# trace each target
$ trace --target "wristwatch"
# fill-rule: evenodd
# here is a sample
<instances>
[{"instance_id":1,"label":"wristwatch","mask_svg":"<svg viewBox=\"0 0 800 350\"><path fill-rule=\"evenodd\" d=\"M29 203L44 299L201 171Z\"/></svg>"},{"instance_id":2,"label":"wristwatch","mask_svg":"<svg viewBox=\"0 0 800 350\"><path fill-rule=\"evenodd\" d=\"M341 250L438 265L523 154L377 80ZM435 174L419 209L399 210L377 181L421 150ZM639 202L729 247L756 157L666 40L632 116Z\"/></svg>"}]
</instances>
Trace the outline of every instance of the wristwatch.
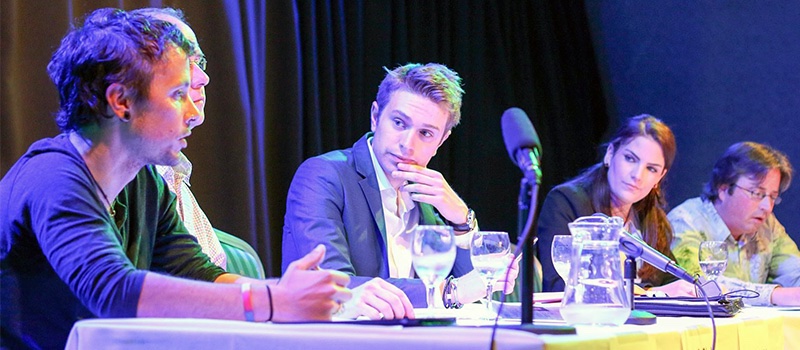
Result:
<instances>
[{"instance_id":1,"label":"wristwatch","mask_svg":"<svg viewBox=\"0 0 800 350\"><path fill-rule=\"evenodd\" d=\"M466 218L466 222L462 224L455 224L451 222L451 226L452 226L454 231L463 232L467 232L473 230L475 227L476 220L475 219L475 215L474 211L469 207Z\"/></svg>"}]
</instances>

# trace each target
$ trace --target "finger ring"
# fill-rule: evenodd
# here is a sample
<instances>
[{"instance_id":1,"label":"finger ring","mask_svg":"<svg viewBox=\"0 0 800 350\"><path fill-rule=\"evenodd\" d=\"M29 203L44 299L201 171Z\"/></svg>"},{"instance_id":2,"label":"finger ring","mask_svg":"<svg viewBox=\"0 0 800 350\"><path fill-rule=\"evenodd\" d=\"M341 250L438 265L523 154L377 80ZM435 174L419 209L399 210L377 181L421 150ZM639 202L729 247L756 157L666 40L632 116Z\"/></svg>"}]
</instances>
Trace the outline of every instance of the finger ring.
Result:
<instances>
[{"instance_id":1,"label":"finger ring","mask_svg":"<svg viewBox=\"0 0 800 350\"><path fill-rule=\"evenodd\" d=\"M384 314L379 312L379 318L380 320L384 320L385 319L385 315Z\"/></svg>"}]
</instances>

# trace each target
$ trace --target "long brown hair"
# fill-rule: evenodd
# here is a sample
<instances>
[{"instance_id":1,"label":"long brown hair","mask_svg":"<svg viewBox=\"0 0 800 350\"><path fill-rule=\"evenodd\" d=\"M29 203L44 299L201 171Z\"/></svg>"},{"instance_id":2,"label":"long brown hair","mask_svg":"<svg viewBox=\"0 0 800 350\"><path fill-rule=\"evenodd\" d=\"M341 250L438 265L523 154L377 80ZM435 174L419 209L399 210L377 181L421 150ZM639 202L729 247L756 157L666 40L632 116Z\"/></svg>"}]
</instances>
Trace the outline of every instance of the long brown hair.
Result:
<instances>
[{"instance_id":1,"label":"long brown hair","mask_svg":"<svg viewBox=\"0 0 800 350\"><path fill-rule=\"evenodd\" d=\"M672 228L666 216L666 201L662 193L662 188L666 177L662 177L658 184L642 199L631 206L637 225L641 231L645 242L667 256L674 259L670 247L673 236ZM658 143L662 150L665 163L664 172L671 168L676 154L676 144L674 135L669 127L656 117L649 115L640 115L628 119L616 132L609 143L603 146L603 152L610 145L615 152L635 138L641 136L648 136ZM592 202L595 211L611 215L611 194L607 174L609 169L601 162L589 168L570 182L586 189ZM645 264L637 273L642 280L660 286L668 276L649 264Z\"/></svg>"}]
</instances>

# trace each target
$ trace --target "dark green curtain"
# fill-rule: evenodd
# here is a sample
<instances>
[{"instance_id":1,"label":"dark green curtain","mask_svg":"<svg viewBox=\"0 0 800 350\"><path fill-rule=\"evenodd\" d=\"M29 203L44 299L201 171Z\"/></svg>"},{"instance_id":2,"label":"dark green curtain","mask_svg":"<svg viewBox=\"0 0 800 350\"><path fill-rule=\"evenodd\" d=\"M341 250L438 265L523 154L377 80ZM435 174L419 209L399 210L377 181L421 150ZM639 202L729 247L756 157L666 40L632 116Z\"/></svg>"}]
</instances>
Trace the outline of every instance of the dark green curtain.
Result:
<instances>
[{"instance_id":1,"label":"dark green curtain","mask_svg":"<svg viewBox=\"0 0 800 350\"><path fill-rule=\"evenodd\" d=\"M527 111L542 141L544 178L540 198L551 188L597 160L597 147L609 123L583 3L572 1L496 1L474 0L432 1L391 0L269 1L70 1L36 2L13 0L0 2L2 93L0 97L0 173L4 174L32 141L58 133L51 117L57 108L57 96L45 73L46 63L72 19L97 7L173 6L184 10L209 59L209 85L206 123L193 134L186 153L196 166L191 188L215 226L249 241L260 254L269 275L280 274L280 249L286 193L295 170L305 158L352 145L369 127L369 107L386 68L410 62L440 62L458 71L464 80L465 95L462 121L431 163L476 212L482 228L508 231L517 236L517 196L521 174L508 158L500 130L500 117L504 110L515 105Z\"/></svg>"}]
</instances>

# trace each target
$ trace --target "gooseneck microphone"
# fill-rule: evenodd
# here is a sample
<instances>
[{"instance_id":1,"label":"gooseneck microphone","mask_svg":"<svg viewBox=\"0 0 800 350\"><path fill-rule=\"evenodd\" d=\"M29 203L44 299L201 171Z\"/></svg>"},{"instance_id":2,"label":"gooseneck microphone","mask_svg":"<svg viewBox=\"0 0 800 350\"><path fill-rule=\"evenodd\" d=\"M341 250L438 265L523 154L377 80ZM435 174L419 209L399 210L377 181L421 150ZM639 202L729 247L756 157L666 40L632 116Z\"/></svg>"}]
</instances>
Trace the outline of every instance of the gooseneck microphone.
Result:
<instances>
[{"instance_id":1,"label":"gooseneck microphone","mask_svg":"<svg viewBox=\"0 0 800 350\"><path fill-rule=\"evenodd\" d=\"M519 108L513 107L508 109L503 113L501 121L502 132L507 151L512 160L523 172L526 178L533 183L540 184L541 174L539 160L541 156L541 146L539 138L530 120L525 112Z\"/></svg>"},{"instance_id":2,"label":"gooseneck microphone","mask_svg":"<svg viewBox=\"0 0 800 350\"><path fill-rule=\"evenodd\" d=\"M503 114L501 120L502 133L508 153L512 160L525 174L520 184L518 223L520 229L517 246L514 255L522 255L522 260L520 266L521 318L521 324L532 326L533 318L533 296L535 275L533 246L534 226L536 219L536 203L541 176L541 171L539 165L539 158L541 154L541 148L539 138L535 131L529 118L523 110L515 107L506 110Z\"/></svg>"},{"instance_id":3,"label":"gooseneck microphone","mask_svg":"<svg viewBox=\"0 0 800 350\"><path fill-rule=\"evenodd\" d=\"M620 234L619 245L621 251L631 257L641 257L642 260L662 271L677 277L690 283L696 283L695 278L675 262L657 250L650 246L645 242L623 230Z\"/></svg>"}]
</instances>

